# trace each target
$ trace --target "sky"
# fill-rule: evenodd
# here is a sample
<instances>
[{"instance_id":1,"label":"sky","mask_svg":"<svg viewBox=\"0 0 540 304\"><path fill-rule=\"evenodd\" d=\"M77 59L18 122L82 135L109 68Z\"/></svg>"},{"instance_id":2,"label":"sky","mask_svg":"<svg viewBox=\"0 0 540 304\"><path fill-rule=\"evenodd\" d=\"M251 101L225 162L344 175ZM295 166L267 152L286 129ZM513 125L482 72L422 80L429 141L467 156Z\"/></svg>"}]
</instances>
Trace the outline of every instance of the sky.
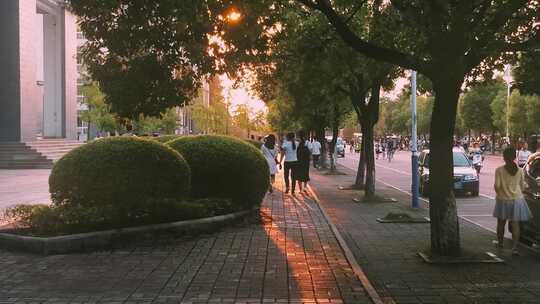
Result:
<instances>
[{"instance_id":1,"label":"sky","mask_svg":"<svg viewBox=\"0 0 540 304\"><path fill-rule=\"evenodd\" d=\"M238 88L233 88L233 81L229 79L225 74L220 76L221 83L223 87L223 95L226 101L230 93L230 98L229 102L231 103L230 110L232 114L235 111L237 106L243 104L247 104L248 106L254 113L262 111L266 111L266 106L264 102L255 96L252 96L247 88L241 86Z\"/></svg>"}]
</instances>

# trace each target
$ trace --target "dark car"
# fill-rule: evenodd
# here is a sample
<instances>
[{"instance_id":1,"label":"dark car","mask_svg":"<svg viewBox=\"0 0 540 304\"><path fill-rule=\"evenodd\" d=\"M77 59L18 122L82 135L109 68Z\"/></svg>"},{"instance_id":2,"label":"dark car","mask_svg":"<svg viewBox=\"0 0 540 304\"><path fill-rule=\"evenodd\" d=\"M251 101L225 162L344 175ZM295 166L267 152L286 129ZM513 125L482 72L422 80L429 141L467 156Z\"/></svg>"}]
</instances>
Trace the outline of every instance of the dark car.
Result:
<instances>
[{"instance_id":1,"label":"dark car","mask_svg":"<svg viewBox=\"0 0 540 304\"><path fill-rule=\"evenodd\" d=\"M453 150L454 178L454 192L457 194L470 194L473 196L479 196L479 177L471 162L467 156L462 150L455 149ZM419 157L419 167L420 183L419 188L421 194L427 196L429 192L429 168L430 154L429 150L423 150Z\"/></svg>"},{"instance_id":2,"label":"dark car","mask_svg":"<svg viewBox=\"0 0 540 304\"><path fill-rule=\"evenodd\" d=\"M540 151L530 156L527 163L524 168L525 178L527 185L527 187L524 192L524 196L531 211L533 216L532 219L527 222L522 222L521 241L529 245L533 243L540 244Z\"/></svg>"}]
</instances>

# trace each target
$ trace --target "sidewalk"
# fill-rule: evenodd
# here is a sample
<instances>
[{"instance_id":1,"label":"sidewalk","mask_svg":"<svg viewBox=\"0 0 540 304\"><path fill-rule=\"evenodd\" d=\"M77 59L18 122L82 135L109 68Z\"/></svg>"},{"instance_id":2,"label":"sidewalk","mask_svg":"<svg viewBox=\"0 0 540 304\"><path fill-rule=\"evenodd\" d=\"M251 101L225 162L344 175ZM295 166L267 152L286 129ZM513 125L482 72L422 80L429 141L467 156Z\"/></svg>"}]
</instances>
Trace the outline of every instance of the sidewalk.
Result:
<instances>
[{"instance_id":1,"label":"sidewalk","mask_svg":"<svg viewBox=\"0 0 540 304\"><path fill-rule=\"evenodd\" d=\"M295 198L283 195L280 190L266 196L260 212L262 221L255 216L251 220L212 234L180 238L165 236L132 244L108 251L90 253L49 256L45 257L0 250L0 303L236 303L371 303L364 290L344 256L335 236L316 203L302 195Z\"/></svg>"},{"instance_id":2,"label":"sidewalk","mask_svg":"<svg viewBox=\"0 0 540 304\"><path fill-rule=\"evenodd\" d=\"M505 260L504 264L431 265L424 263L416 253L430 247L430 224L382 224L377 222L375 218L384 217L389 211L413 213L418 216L428 216L428 211L424 209L414 211L410 207L410 197L406 194L377 183L377 193L382 196L396 198L400 203L353 203L352 198L363 194L358 191L345 191L336 189L340 185L351 185L354 178L354 171L341 167L339 168L348 175L336 176L321 175L317 172L311 172L312 184L321 200L322 205L337 227L360 265L381 297L392 297L396 303L540 303L540 265L538 255L522 247L520 257L512 257L509 249L498 252L490 242L496 238L494 234L469 222L460 220L462 247L469 251L482 252L491 251ZM510 244L504 244L509 248Z\"/></svg>"}]
</instances>

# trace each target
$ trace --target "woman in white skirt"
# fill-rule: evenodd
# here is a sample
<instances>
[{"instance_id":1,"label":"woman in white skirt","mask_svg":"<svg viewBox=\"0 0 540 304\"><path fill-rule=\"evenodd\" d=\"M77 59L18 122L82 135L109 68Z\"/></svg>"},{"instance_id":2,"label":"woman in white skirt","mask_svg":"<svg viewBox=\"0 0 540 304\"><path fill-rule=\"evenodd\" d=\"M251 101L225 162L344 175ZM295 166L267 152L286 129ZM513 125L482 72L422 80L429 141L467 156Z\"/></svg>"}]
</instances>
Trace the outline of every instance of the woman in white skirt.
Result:
<instances>
[{"instance_id":1,"label":"woman in white skirt","mask_svg":"<svg viewBox=\"0 0 540 304\"><path fill-rule=\"evenodd\" d=\"M515 164L516 152L514 148L506 148L503 153L505 165L496 169L495 174L495 183L494 187L496 192L496 204L492 215L497 218L497 244L499 248L503 248L504 232L506 221L509 221L512 226L512 235L513 243L512 254L518 254L517 247L520 236L520 221L528 221L532 216L527 204L523 197L522 192L526 186L523 170Z\"/></svg>"},{"instance_id":2,"label":"woman in white skirt","mask_svg":"<svg viewBox=\"0 0 540 304\"><path fill-rule=\"evenodd\" d=\"M273 191L273 185L275 181L275 175L277 172L277 158L276 137L272 134L268 134L265 138L264 144L261 146L261 150L266 159L269 167L270 179L271 183L269 188L269 192L272 193Z\"/></svg>"}]
</instances>

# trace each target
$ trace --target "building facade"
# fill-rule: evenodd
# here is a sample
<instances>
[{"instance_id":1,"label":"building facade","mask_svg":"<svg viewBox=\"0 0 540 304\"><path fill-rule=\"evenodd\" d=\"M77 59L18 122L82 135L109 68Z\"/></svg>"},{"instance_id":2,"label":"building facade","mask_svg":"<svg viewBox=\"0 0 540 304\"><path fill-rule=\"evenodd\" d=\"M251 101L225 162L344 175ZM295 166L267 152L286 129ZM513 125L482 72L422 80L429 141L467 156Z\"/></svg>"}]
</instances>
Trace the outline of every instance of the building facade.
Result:
<instances>
[{"instance_id":1,"label":"building facade","mask_svg":"<svg viewBox=\"0 0 540 304\"><path fill-rule=\"evenodd\" d=\"M66 10L62 0L0 0L0 65L3 71L0 75L0 142L32 142L40 139L49 138L77 139L77 36L76 17Z\"/></svg>"}]
</instances>

